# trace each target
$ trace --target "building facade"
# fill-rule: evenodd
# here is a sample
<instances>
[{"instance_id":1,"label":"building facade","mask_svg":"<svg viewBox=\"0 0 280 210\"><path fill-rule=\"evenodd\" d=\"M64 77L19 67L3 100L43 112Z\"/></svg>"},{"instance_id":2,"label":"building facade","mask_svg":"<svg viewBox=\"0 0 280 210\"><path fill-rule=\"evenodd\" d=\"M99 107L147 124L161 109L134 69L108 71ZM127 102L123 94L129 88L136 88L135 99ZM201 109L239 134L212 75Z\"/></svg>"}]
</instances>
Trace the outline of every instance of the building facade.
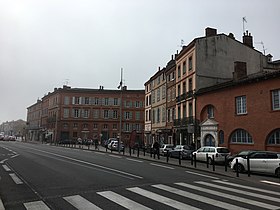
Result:
<instances>
[{"instance_id":1,"label":"building facade","mask_svg":"<svg viewBox=\"0 0 280 210\"><path fill-rule=\"evenodd\" d=\"M203 89L197 92L197 111L201 124L201 142L202 146L206 145L219 146L226 146L234 153L244 150L268 150L280 152L280 125L279 121L280 117L280 71L276 71L271 73L264 73L253 75L249 75L242 78L236 78L229 82Z\"/></svg>"},{"instance_id":2,"label":"building facade","mask_svg":"<svg viewBox=\"0 0 280 210\"><path fill-rule=\"evenodd\" d=\"M121 136L121 140L128 146L131 142L130 135L132 131L136 131L135 139L132 141L143 142L144 132L144 104L145 94L144 90L127 90L126 86L121 90L105 90L101 85L99 89L94 89L72 88L64 85L63 88L55 88L53 92L48 94L42 98L41 121L42 122L40 128L42 138L47 141L56 142L67 139L72 140L77 140L78 138L87 139L97 139L101 141L101 143L105 140L112 137L116 138ZM31 114L28 108L28 115Z\"/></svg>"}]
</instances>

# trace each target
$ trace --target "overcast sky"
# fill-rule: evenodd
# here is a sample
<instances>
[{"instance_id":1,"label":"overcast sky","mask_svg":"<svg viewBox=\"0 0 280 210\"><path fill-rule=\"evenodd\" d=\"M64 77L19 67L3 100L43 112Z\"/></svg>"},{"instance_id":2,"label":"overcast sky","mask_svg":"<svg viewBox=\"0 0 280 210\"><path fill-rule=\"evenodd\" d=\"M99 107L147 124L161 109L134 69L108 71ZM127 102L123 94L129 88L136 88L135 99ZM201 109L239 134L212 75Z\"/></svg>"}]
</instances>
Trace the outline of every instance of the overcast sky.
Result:
<instances>
[{"instance_id":1,"label":"overcast sky","mask_svg":"<svg viewBox=\"0 0 280 210\"><path fill-rule=\"evenodd\" d=\"M242 17L246 17L245 27L253 35L255 48L262 52L264 47L258 42L263 42L267 53L274 55L273 60L280 60L280 44L279 40L280 28L280 0L236 0L232 1L218 0L191 1L187 0L0 0L0 118L0 122L22 119L26 120L27 107L35 103L37 99L52 91L56 87L61 87L65 84L75 87L98 88L101 84L106 89L116 89L120 81L120 68L124 69L124 82L128 89L144 89L144 83L157 71L159 66L163 68L180 47L181 39L187 44L197 37L204 36L205 27L217 28L218 32L228 34L232 32L237 40L242 40L243 26Z\"/></svg>"}]
</instances>

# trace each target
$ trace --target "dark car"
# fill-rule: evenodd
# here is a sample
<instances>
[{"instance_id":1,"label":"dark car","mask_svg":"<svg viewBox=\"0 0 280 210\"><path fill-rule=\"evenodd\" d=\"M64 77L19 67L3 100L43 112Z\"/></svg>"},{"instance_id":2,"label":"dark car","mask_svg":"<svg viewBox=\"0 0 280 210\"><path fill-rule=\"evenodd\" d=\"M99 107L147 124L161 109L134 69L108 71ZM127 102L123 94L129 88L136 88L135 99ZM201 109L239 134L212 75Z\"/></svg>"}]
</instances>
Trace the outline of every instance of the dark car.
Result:
<instances>
[{"instance_id":1,"label":"dark car","mask_svg":"<svg viewBox=\"0 0 280 210\"><path fill-rule=\"evenodd\" d=\"M192 155L193 151L194 153L194 148L192 146L188 145L177 145L176 147L169 151L169 155L170 157L179 158L179 155L181 155L181 159L191 159Z\"/></svg>"}]
</instances>

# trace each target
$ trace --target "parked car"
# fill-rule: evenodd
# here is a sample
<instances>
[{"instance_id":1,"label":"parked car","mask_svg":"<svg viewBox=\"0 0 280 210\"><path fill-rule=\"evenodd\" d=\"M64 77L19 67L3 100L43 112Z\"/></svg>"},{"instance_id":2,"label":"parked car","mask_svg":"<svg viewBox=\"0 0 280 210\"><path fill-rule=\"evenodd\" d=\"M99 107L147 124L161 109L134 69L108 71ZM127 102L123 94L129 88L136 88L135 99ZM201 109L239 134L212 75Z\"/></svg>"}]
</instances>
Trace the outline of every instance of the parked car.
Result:
<instances>
[{"instance_id":1,"label":"parked car","mask_svg":"<svg viewBox=\"0 0 280 210\"><path fill-rule=\"evenodd\" d=\"M219 163L223 163L225 162L225 158L230 155L230 152L228 148L224 147L219 147L206 146L199 148L199 149L191 154L196 155L196 160L201 161L207 161L206 157L207 157L206 153L207 155L208 153L208 160L211 165L213 162L213 156L214 154L214 158L215 162Z\"/></svg>"},{"instance_id":2,"label":"parked car","mask_svg":"<svg viewBox=\"0 0 280 210\"><path fill-rule=\"evenodd\" d=\"M181 154L181 158L184 159L190 159L192 156L193 151L194 153L194 148L192 146L186 145L176 145L176 147L170 150L169 153L170 157L179 158L180 153Z\"/></svg>"},{"instance_id":3,"label":"parked car","mask_svg":"<svg viewBox=\"0 0 280 210\"><path fill-rule=\"evenodd\" d=\"M248 155L243 157L235 157L231 163L231 169L235 171L237 170L241 173L247 171L248 167L247 162L249 157L250 171L252 172L259 173L263 173L275 175L280 178L280 157L279 153L267 151L255 151ZM238 159L238 164L236 164L236 159Z\"/></svg>"},{"instance_id":4,"label":"parked car","mask_svg":"<svg viewBox=\"0 0 280 210\"><path fill-rule=\"evenodd\" d=\"M175 147L174 146L173 144L162 144L160 148L160 154L165 156L167 153L167 152L171 152L169 151L171 150Z\"/></svg>"},{"instance_id":5,"label":"parked car","mask_svg":"<svg viewBox=\"0 0 280 210\"><path fill-rule=\"evenodd\" d=\"M110 138L104 141L104 147L108 149L108 145L113 141L117 141L117 139L115 138Z\"/></svg>"},{"instance_id":6,"label":"parked car","mask_svg":"<svg viewBox=\"0 0 280 210\"><path fill-rule=\"evenodd\" d=\"M118 146L119 142L117 141L111 141L108 145L108 149L115 151L118 151L119 146L118 148ZM121 141L120 146L120 151L123 151L124 149L124 145Z\"/></svg>"},{"instance_id":7,"label":"parked car","mask_svg":"<svg viewBox=\"0 0 280 210\"><path fill-rule=\"evenodd\" d=\"M238 153L233 155L229 155L227 158L227 162L230 167L232 160L236 157L245 157L251 154L252 153L256 152L256 150L243 150L245 151L241 151Z\"/></svg>"}]
</instances>

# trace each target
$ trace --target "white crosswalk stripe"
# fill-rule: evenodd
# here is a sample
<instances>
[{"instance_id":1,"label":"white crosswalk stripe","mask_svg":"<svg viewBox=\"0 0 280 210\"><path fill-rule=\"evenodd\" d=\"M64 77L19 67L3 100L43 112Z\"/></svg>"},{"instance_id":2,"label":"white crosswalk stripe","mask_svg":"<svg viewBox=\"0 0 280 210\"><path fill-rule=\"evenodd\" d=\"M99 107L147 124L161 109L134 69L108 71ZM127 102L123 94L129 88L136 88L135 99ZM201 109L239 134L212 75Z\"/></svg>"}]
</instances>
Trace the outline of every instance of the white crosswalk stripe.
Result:
<instances>
[{"instance_id":1,"label":"white crosswalk stripe","mask_svg":"<svg viewBox=\"0 0 280 210\"><path fill-rule=\"evenodd\" d=\"M254 197L261 199L270 200L270 201L279 202L280 204L280 200L277 198L275 198L268 196L255 193L252 193L250 192L237 189L235 189L227 187L217 185L201 181L197 182L196 183L200 184L214 188L216 188L232 192L234 192L244 195L246 195Z\"/></svg>"},{"instance_id":2,"label":"white crosswalk stripe","mask_svg":"<svg viewBox=\"0 0 280 210\"><path fill-rule=\"evenodd\" d=\"M171 187L164 185L160 184L158 185L152 185L153 187L167 191L175 194L189 198L195 200L205 203L215 206L220 207L222 206L225 209L234 210L238 209L240 210L244 210L247 208L243 208L235 205L230 204L220 201L202 196L197 194L191 193L181 190Z\"/></svg>"},{"instance_id":3,"label":"white crosswalk stripe","mask_svg":"<svg viewBox=\"0 0 280 210\"><path fill-rule=\"evenodd\" d=\"M102 209L90 202L86 199L79 195L75 195L73 196L63 197L64 199L65 200L71 204L76 208L80 210L100 210Z\"/></svg>"},{"instance_id":4,"label":"white crosswalk stripe","mask_svg":"<svg viewBox=\"0 0 280 210\"><path fill-rule=\"evenodd\" d=\"M194 207L177 201L163 196L157 194L140 188L139 187L135 187L133 188L127 188L127 190L128 190L146 197L159 202L177 209L182 209L195 210L199 210L199 208Z\"/></svg>"},{"instance_id":5,"label":"white crosswalk stripe","mask_svg":"<svg viewBox=\"0 0 280 210\"><path fill-rule=\"evenodd\" d=\"M237 196L224 193L219 192L215 190L212 190L201 187L196 186L184 183L175 183L178 185L188 188L203 192L217 196L229 199L234 200L238 202L242 202L247 204L257 206L259 207L268 209L273 210L279 209L279 206L276 206L264 203L265 202L260 202L252 200L242 197Z\"/></svg>"},{"instance_id":6,"label":"white crosswalk stripe","mask_svg":"<svg viewBox=\"0 0 280 210\"><path fill-rule=\"evenodd\" d=\"M164 208L164 206L168 206L177 209L199 210L200 209L213 209L213 207L221 208L231 210L243 210L259 208L273 210L280 209L280 194L271 190L264 190L254 187L232 183L227 181L216 180L212 180L208 182L202 181L196 181L190 184L188 183L181 182L170 184L156 184L143 187L134 187L126 188L124 192L123 189L118 192L110 191L104 191L93 193L96 195L91 199L95 200L88 200L80 195L76 195L64 197L63 198L68 204L80 210L100 210L117 205L126 209L137 210L148 210L155 209L154 204L156 203ZM43 209L41 210L49 210L49 207L42 201L36 201L23 204L27 210ZM148 199L155 201L150 203L146 201ZM96 205L94 201L98 201ZM102 202L99 202L102 197Z\"/></svg>"},{"instance_id":7,"label":"white crosswalk stripe","mask_svg":"<svg viewBox=\"0 0 280 210\"><path fill-rule=\"evenodd\" d=\"M128 209L137 210L151 210L150 208L146 207L143 205L133 201L125 197L111 191L105 191L96 193L124 207Z\"/></svg>"},{"instance_id":8,"label":"white crosswalk stripe","mask_svg":"<svg viewBox=\"0 0 280 210\"><path fill-rule=\"evenodd\" d=\"M50 208L42 201L36 201L32 202L24 203L25 208L28 210L50 210Z\"/></svg>"}]
</instances>

